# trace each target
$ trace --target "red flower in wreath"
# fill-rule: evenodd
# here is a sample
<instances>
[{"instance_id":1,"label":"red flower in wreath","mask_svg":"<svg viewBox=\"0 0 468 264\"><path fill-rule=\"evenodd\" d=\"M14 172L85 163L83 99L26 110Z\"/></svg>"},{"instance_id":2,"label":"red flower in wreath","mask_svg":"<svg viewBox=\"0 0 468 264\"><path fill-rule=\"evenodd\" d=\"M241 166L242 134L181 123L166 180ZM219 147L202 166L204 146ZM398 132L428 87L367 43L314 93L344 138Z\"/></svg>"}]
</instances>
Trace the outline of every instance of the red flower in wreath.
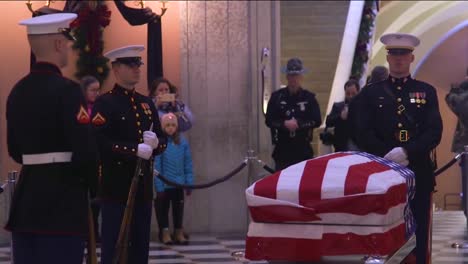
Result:
<instances>
[{"instance_id":1,"label":"red flower in wreath","mask_svg":"<svg viewBox=\"0 0 468 264\"><path fill-rule=\"evenodd\" d=\"M111 12L106 5L98 5L94 10L87 4L83 4L79 12L78 17L70 26L73 28L77 28L81 30L85 30L87 33L87 41L89 48L89 52L92 54L97 54L99 51L100 33L101 29L109 25L110 21Z\"/></svg>"}]
</instances>

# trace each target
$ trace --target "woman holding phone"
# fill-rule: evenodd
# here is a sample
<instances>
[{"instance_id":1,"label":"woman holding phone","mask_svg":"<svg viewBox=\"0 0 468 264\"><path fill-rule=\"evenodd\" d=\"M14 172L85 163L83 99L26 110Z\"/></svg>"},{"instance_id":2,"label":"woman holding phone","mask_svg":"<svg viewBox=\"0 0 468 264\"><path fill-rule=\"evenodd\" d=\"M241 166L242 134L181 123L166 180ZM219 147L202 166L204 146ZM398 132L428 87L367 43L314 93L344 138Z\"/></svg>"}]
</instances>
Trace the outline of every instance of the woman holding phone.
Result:
<instances>
[{"instance_id":1,"label":"woman holding phone","mask_svg":"<svg viewBox=\"0 0 468 264\"><path fill-rule=\"evenodd\" d=\"M153 100L157 109L160 119L164 114L171 113L176 115L178 119L178 131L183 132L187 131L192 127L194 119L193 115L188 106L183 103L178 97L177 88L168 80L164 78L160 78L155 80L152 84L149 89L149 95Z\"/></svg>"}]
</instances>

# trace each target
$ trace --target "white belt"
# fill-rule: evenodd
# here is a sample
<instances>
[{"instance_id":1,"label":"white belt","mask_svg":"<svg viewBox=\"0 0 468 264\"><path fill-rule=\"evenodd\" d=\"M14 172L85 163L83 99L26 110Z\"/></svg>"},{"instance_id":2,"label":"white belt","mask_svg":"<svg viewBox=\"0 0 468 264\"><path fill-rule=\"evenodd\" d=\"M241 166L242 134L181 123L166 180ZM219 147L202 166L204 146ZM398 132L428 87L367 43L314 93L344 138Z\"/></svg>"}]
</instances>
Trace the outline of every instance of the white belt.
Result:
<instances>
[{"instance_id":1,"label":"white belt","mask_svg":"<svg viewBox=\"0 0 468 264\"><path fill-rule=\"evenodd\" d=\"M31 154L22 155L23 165L32 165L45 164L54 163L67 162L71 162L72 152L50 152L52 153Z\"/></svg>"}]
</instances>

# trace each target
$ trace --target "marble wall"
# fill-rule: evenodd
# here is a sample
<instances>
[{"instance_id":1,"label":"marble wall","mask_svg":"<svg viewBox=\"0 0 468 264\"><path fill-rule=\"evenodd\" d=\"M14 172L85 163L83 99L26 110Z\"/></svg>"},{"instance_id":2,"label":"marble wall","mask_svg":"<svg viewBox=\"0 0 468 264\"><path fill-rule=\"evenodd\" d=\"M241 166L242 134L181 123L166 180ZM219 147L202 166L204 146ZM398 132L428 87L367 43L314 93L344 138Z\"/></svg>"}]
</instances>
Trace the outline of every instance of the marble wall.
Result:
<instances>
[{"instance_id":1,"label":"marble wall","mask_svg":"<svg viewBox=\"0 0 468 264\"><path fill-rule=\"evenodd\" d=\"M276 20L280 16L274 16L278 11L278 3L266 1L180 1L181 41L181 97L191 108L195 116L195 124L187 136L191 144L196 183L207 182L224 175L240 164L246 156L248 149L253 149L268 161L269 151L269 132L265 128L260 99L260 89L258 77L260 73L259 50L264 46L271 48L276 45ZM244 192L247 186L260 172L255 163L251 163L246 169L228 181L208 189L196 190L186 202L185 227L191 232L205 232L218 233L241 232L247 230L248 216Z\"/></svg>"}]
</instances>

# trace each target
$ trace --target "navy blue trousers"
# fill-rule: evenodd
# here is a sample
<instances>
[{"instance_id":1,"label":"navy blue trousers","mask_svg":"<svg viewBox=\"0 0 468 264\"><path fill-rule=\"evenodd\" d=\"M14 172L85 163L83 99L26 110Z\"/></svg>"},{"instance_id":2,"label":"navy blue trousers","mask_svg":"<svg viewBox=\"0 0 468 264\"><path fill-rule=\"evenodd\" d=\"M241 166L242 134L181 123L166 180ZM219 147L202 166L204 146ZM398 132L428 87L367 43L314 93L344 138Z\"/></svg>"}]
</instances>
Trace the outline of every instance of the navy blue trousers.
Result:
<instances>
[{"instance_id":1,"label":"navy blue trousers","mask_svg":"<svg viewBox=\"0 0 468 264\"><path fill-rule=\"evenodd\" d=\"M65 264L82 264L83 262L85 242L85 237L77 236L53 235L42 235L30 233L14 232L12 233L13 245L13 258L15 264Z\"/></svg>"},{"instance_id":2,"label":"navy blue trousers","mask_svg":"<svg viewBox=\"0 0 468 264\"><path fill-rule=\"evenodd\" d=\"M139 204L134 206L134 209L129 238L128 263L137 264L148 264L151 221L152 208L151 201L146 204ZM101 202L101 209L102 222L101 229L101 264L111 264L115 253L115 247L119 234L125 208L125 204L121 203Z\"/></svg>"},{"instance_id":3,"label":"navy blue trousers","mask_svg":"<svg viewBox=\"0 0 468 264\"><path fill-rule=\"evenodd\" d=\"M413 253L416 253L417 264L426 264L430 256L428 255L429 251L430 241L430 227L432 204L432 193L427 191L420 191L416 190L415 198L410 204L412 210L415 218L416 224L416 247Z\"/></svg>"}]
</instances>

